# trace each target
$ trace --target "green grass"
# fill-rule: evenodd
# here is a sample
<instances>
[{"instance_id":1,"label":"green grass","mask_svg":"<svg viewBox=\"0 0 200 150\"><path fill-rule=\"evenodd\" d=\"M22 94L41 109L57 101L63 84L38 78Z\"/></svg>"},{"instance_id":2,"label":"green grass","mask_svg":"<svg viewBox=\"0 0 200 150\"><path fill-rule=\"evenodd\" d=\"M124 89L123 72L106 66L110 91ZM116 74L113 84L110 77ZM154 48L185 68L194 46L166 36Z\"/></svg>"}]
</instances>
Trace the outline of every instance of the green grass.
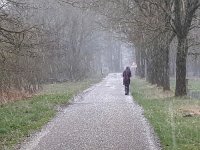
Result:
<instances>
[{"instance_id":1,"label":"green grass","mask_svg":"<svg viewBox=\"0 0 200 150\"><path fill-rule=\"evenodd\" d=\"M145 80L135 79L132 84L133 90L132 94L133 94L136 101L143 107L145 111L145 115L149 120L158 136L160 138L161 144L165 150L199 150L200 146L200 116L196 115L192 117L184 117L186 108L200 108L200 100L197 100L185 98L177 98L173 97L174 93L172 92L165 93L160 89L147 83Z\"/></svg>"},{"instance_id":2,"label":"green grass","mask_svg":"<svg viewBox=\"0 0 200 150\"><path fill-rule=\"evenodd\" d=\"M93 83L98 81L95 80L86 81L73 83L67 83L59 84L45 85L43 90L36 96L32 98L15 102L0 106L0 150L8 149L12 149L16 144L20 142L32 133L40 129L44 125L51 119L55 116L56 112L55 106L67 104L70 99L75 95L80 92L89 87Z\"/></svg>"}]
</instances>

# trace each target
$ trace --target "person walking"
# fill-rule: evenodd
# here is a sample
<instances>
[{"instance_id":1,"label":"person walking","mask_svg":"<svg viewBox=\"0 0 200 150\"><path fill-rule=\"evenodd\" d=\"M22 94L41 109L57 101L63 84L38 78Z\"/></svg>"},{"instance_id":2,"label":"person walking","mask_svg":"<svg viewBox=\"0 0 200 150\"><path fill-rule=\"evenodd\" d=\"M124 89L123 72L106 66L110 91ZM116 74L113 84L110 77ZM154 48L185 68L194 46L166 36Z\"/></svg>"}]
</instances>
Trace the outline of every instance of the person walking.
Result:
<instances>
[{"instance_id":1,"label":"person walking","mask_svg":"<svg viewBox=\"0 0 200 150\"><path fill-rule=\"evenodd\" d=\"M123 84L125 87L125 95L129 95L129 89L130 81L131 75L132 77L131 71L129 67L126 67L126 68L123 73Z\"/></svg>"}]
</instances>

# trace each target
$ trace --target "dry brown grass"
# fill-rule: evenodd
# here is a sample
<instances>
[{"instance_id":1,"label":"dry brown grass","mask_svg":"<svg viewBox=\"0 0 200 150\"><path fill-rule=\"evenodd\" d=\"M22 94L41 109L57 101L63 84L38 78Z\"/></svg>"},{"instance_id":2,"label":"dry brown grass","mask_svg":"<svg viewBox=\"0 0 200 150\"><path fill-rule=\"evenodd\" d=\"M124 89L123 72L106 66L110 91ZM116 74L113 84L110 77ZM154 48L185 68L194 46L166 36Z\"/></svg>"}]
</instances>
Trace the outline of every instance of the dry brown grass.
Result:
<instances>
[{"instance_id":1,"label":"dry brown grass","mask_svg":"<svg viewBox=\"0 0 200 150\"><path fill-rule=\"evenodd\" d=\"M188 105L190 106L185 106L179 109L179 111L183 114L188 115L186 114L193 116L200 116L200 106L196 105Z\"/></svg>"},{"instance_id":2,"label":"dry brown grass","mask_svg":"<svg viewBox=\"0 0 200 150\"><path fill-rule=\"evenodd\" d=\"M146 91L145 92L144 94L146 98L157 99L163 99L171 97L174 97L174 92L172 91L163 91L163 88L157 87L156 85L152 85L148 84L147 85L145 84L146 82L147 81L143 80L142 81L145 86L144 85L142 89Z\"/></svg>"},{"instance_id":3,"label":"dry brown grass","mask_svg":"<svg viewBox=\"0 0 200 150\"><path fill-rule=\"evenodd\" d=\"M0 94L0 105L2 105L8 103L17 101L22 99L26 99L32 97L32 95L26 92L21 91L13 89L10 90Z\"/></svg>"}]
</instances>

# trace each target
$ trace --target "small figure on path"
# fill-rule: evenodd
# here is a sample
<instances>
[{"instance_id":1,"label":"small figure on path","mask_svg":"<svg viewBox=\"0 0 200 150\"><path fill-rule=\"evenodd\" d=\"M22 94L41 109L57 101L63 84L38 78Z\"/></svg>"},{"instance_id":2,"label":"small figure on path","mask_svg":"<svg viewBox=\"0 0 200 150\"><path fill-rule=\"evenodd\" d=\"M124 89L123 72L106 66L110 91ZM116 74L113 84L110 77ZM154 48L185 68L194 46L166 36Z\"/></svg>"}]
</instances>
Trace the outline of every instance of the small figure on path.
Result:
<instances>
[{"instance_id":1,"label":"small figure on path","mask_svg":"<svg viewBox=\"0 0 200 150\"><path fill-rule=\"evenodd\" d=\"M123 73L123 84L125 87L125 95L129 95L129 91L130 79L132 75L131 76L131 71L129 67L126 67L125 71Z\"/></svg>"}]
</instances>

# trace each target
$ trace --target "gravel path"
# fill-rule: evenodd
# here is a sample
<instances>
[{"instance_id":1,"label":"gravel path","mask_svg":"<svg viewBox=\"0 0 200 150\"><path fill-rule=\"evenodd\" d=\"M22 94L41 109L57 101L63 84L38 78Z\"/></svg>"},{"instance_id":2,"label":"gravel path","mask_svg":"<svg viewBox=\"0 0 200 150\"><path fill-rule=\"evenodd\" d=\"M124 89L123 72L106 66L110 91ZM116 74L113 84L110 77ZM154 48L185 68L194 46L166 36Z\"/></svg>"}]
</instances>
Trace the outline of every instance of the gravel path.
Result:
<instances>
[{"instance_id":1,"label":"gravel path","mask_svg":"<svg viewBox=\"0 0 200 150\"><path fill-rule=\"evenodd\" d=\"M32 137L30 141L22 145L21 150L156 150L160 149L159 146L154 137L154 135L146 120L142 114L143 112L141 108L136 104L134 102L131 96L125 96L122 84L122 80L120 74L111 74L100 83L94 86L76 98L74 102L57 115L59 116L54 119L39 133Z\"/></svg>"}]
</instances>

